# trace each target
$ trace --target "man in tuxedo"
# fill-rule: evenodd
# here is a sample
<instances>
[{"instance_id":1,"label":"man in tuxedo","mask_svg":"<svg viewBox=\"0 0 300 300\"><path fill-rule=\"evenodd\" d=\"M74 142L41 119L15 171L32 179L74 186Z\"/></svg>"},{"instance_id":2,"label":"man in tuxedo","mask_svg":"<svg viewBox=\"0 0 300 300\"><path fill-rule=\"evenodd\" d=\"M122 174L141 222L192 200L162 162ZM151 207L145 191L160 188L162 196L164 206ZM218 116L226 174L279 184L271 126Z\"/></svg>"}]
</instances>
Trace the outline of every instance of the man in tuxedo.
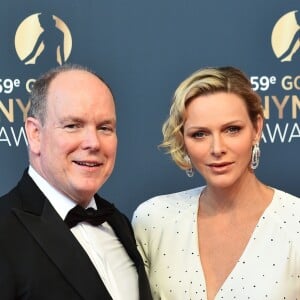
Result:
<instances>
[{"instance_id":1,"label":"man in tuxedo","mask_svg":"<svg viewBox=\"0 0 300 300\"><path fill-rule=\"evenodd\" d=\"M29 164L17 186L7 194L0 198L0 300L24 299L29 300L75 300L79 299L94 300L148 300L152 299L142 260L137 250L135 240L128 219L110 203L95 194L109 177L114 167L117 145L115 104L110 88L99 76L83 67L76 65L65 65L49 71L36 81L32 89L30 99L31 105L25 125L28 142Z\"/></svg>"}]
</instances>

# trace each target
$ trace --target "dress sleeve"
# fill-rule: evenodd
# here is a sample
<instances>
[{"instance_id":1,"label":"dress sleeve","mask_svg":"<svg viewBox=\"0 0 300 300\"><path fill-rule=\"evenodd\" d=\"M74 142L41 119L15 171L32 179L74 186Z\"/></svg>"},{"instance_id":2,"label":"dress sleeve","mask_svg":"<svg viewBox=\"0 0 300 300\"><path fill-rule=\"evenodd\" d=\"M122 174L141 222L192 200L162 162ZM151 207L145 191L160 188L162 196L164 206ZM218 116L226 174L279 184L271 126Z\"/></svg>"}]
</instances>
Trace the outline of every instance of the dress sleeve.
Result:
<instances>
[{"instance_id":1,"label":"dress sleeve","mask_svg":"<svg viewBox=\"0 0 300 300\"><path fill-rule=\"evenodd\" d=\"M150 234L149 221L150 223L149 216L146 211L148 209L142 203L135 211L133 215L132 222L134 233L137 243L137 247L143 259L144 264L147 274L148 276L149 274L149 262L151 261L149 256L150 254Z\"/></svg>"}]
</instances>

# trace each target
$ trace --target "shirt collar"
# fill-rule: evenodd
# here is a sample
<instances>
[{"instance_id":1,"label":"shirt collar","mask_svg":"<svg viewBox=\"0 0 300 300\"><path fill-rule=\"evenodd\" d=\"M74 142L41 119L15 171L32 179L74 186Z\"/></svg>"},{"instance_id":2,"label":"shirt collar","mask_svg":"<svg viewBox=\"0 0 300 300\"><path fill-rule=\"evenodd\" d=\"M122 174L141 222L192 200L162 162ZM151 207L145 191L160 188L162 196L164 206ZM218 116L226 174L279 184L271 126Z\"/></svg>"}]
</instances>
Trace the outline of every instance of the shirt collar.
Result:
<instances>
[{"instance_id":1,"label":"shirt collar","mask_svg":"<svg viewBox=\"0 0 300 300\"><path fill-rule=\"evenodd\" d=\"M32 166L29 166L28 174L33 180L42 192L47 198L51 204L63 220L64 220L67 214L73 207L77 205L77 203L56 189L45 180ZM96 203L94 198L92 198L87 207L92 207L96 209L97 209Z\"/></svg>"}]
</instances>

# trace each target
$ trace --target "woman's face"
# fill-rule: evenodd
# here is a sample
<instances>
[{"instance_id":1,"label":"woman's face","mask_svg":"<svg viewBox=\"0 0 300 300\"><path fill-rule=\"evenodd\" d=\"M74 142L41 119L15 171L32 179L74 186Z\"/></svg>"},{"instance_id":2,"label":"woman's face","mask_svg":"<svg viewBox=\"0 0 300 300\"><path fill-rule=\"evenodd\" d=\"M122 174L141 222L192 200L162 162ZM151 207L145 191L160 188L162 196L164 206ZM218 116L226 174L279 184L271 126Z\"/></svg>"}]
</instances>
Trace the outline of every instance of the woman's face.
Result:
<instances>
[{"instance_id":1,"label":"woman's face","mask_svg":"<svg viewBox=\"0 0 300 300\"><path fill-rule=\"evenodd\" d=\"M186 109L186 121L184 125L184 143L188 154L194 167L198 170L210 186L222 188L230 187L241 180L246 179L251 172L249 166L251 158L252 146L260 140L263 121L259 115L256 128L253 125L248 114L245 102L238 95L231 93L219 92L213 94L200 96L192 100L188 105Z\"/></svg>"}]
</instances>

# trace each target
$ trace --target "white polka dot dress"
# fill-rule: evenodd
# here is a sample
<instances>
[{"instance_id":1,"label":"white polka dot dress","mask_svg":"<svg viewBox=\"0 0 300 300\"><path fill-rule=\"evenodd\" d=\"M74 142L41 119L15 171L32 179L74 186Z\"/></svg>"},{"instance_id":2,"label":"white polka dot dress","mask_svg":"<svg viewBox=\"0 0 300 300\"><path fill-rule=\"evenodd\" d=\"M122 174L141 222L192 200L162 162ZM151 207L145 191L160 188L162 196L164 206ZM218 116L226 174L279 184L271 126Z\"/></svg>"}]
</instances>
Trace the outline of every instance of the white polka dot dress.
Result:
<instances>
[{"instance_id":1,"label":"white polka dot dress","mask_svg":"<svg viewBox=\"0 0 300 300\"><path fill-rule=\"evenodd\" d=\"M132 221L139 249L144 260L149 278L154 300L207 300L205 281L198 250L197 221L198 199L203 187L187 191L155 197L141 204L135 212ZM225 281L216 295L215 300L223 300L236 299L240 300L249 299L258 300L262 299L277 300L300 300L300 199L276 189L272 201L261 217L245 249L236 265Z\"/></svg>"}]
</instances>

